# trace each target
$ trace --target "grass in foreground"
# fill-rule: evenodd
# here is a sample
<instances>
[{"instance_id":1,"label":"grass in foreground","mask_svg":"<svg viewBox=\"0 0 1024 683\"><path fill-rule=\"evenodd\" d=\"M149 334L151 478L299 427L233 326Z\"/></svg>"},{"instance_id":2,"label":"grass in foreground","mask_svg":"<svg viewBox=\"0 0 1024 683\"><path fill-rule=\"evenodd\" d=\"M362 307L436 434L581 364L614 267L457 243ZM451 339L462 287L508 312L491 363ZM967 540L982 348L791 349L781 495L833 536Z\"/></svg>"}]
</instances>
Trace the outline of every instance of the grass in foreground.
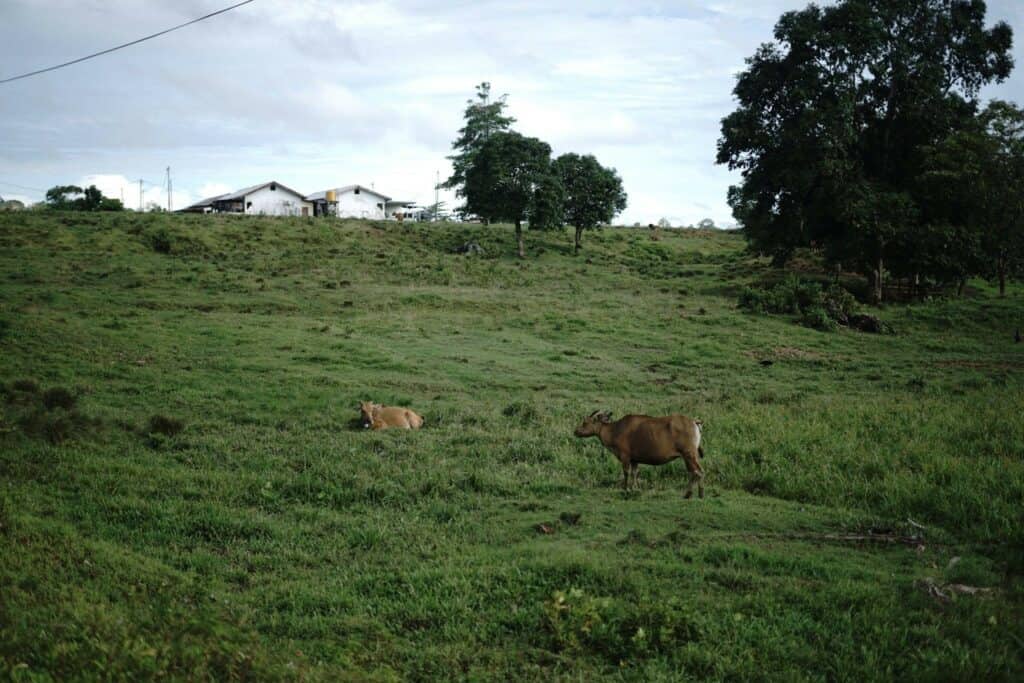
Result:
<instances>
[{"instance_id":1,"label":"grass in foreground","mask_svg":"<svg viewBox=\"0 0 1024 683\"><path fill-rule=\"evenodd\" d=\"M0 214L0 600L0 672L17 677L405 678L845 679L1019 679L1024 672L1021 568L1024 554L1024 351L1011 342L1024 310L1019 289L1002 301L984 287L971 299L882 309L896 336L817 332L780 317L743 315L734 304L742 286L773 274L731 234L685 231L652 242L644 232L610 230L586 236L582 255L573 258L568 234L529 234L530 259L519 262L506 228L406 226L268 219L120 215ZM683 502L686 474L681 466L642 470L639 495L616 491L619 468L597 444L570 436L579 416L600 407L624 412L683 412L705 418L709 499ZM367 433L353 428L359 399L412 405L428 419L423 431ZM470 238L486 248L483 259L450 253Z\"/></svg>"}]
</instances>

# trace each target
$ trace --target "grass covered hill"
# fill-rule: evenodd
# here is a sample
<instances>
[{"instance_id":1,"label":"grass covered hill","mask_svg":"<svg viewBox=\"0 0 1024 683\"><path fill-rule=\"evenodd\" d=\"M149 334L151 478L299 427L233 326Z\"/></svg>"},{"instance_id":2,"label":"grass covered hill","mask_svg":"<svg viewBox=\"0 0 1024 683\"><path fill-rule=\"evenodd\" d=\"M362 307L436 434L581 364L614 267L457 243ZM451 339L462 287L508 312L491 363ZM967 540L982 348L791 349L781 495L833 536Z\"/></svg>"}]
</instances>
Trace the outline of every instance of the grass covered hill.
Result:
<instances>
[{"instance_id":1,"label":"grass covered hill","mask_svg":"<svg viewBox=\"0 0 1024 683\"><path fill-rule=\"evenodd\" d=\"M226 217L29 212L0 216L0 675L18 680L177 678L357 680L373 679L1020 680L1024 675L1024 345L1013 344L1013 329L1024 324L1024 291L1000 299L980 282L968 298L879 309L896 334L815 331L787 316L744 314L736 304L742 289L780 276L745 252L742 236L712 231L604 231L588 234L577 258L568 233L527 234L528 259L515 259L511 228ZM571 436L581 417L597 408L652 414L679 412L704 418L708 498L682 500L687 478L683 463L641 470L640 492L621 493L619 465L596 442ZM367 399L413 407L427 418L419 432L359 431L356 404ZM470 239L484 247L483 256L453 253Z\"/></svg>"}]
</instances>

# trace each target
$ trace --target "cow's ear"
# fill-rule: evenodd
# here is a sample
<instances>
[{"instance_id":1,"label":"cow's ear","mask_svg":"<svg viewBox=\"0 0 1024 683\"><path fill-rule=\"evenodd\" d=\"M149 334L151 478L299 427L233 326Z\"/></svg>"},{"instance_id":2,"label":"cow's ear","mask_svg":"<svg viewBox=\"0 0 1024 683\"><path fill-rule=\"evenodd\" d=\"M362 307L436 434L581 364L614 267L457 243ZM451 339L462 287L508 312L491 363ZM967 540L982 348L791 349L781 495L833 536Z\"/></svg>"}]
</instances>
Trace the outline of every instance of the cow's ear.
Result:
<instances>
[{"instance_id":1,"label":"cow's ear","mask_svg":"<svg viewBox=\"0 0 1024 683\"><path fill-rule=\"evenodd\" d=\"M603 411L599 416L600 421L605 424L610 423L613 414L609 411Z\"/></svg>"}]
</instances>

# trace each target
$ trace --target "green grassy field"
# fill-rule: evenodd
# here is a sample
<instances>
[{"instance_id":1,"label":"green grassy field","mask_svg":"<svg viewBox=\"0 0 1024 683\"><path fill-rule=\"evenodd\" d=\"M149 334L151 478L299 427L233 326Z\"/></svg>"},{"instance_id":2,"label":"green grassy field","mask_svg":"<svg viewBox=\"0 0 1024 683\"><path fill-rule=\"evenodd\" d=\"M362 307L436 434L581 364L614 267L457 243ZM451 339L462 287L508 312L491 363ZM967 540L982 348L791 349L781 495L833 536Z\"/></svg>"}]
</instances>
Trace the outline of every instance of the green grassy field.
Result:
<instances>
[{"instance_id":1,"label":"green grassy field","mask_svg":"<svg viewBox=\"0 0 1024 683\"><path fill-rule=\"evenodd\" d=\"M509 228L189 216L0 213L0 676L21 680L204 678L359 680L373 679L1022 680L1024 667L1024 345L1013 344L1013 328L1024 325L1024 291L1017 287L1002 301L982 282L964 299L881 308L896 335L815 332L783 316L752 316L736 309L741 287L776 275L733 234L675 230L652 242L646 231L610 230L585 235L583 252L574 258L569 233L528 234L529 259L518 261ZM597 408L652 414L679 412L704 418L708 498L682 500L687 478L682 463L642 470L639 492L619 491L620 467L597 441L572 438L578 419ZM360 431L356 404L365 399L412 406L427 418L424 430L408 433ZM487 250L483 258L454 255L453 248L473 238Z\"/></svg>"}]
</instances>

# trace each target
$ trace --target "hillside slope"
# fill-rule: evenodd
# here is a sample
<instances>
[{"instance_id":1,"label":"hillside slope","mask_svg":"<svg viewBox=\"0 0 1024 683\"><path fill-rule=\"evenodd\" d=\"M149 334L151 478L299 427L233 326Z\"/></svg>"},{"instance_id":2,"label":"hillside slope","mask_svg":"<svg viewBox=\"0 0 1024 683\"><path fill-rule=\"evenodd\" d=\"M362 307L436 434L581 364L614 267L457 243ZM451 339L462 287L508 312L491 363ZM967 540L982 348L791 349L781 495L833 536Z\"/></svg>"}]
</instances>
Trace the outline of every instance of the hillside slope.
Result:
<instances>
[{"instance_id":1,"label":"hillside slope","mask_svg":"<svg viewBox=\"0 0 1024 683\"><path fill-rule=\"evenodd\" d=\"M1024 349L1011 340L1024 315L1022 290L1001 301L983 284L972 299L883 308L897 334L819 333L781 316L752 316L735 309L739 289L773 273L733 234L679 230L653 243L646 231L608 230L586 235L578 257L567 233L528 234L529 259L514 259L513 236L506 227L404 225L238 217L19 213L0 218L0 672L54 677L423 678L832 679L931 678L1010 680L1024 676L1024 592L1020 577L1024 547ZM684 501L686 472L680 463L642 471L639 493L621 494L618 465L598 444L571 436L580 417L598 408L651 414L681 412L705 419L708 499ZM412 406L427 417L422 432L359 431L356 404L365 399ZM468 239L483 245L483 257L453 254Z\"/></svg>"}]
</instances>

